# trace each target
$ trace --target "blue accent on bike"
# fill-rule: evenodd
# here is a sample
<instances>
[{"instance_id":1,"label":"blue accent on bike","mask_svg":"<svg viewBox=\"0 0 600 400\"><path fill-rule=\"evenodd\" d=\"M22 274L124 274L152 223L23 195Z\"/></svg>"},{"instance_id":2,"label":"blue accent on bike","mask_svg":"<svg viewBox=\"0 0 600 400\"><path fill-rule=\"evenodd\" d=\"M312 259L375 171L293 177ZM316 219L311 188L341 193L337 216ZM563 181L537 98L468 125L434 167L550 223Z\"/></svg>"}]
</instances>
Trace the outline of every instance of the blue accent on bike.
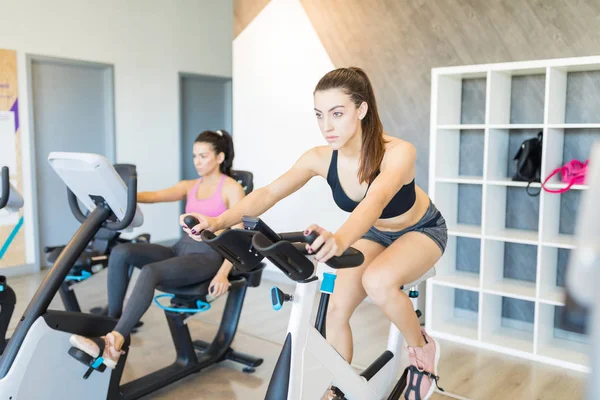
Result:
<instances>
[{"instance_id":1,"label":"blue accent on bike","mask_svg":"<svg viewBox=\"0 0 600 400\"><path fill-rule=\"evenodd\" d=\"M11 232L3 245L0 249L0 261L6 253L9 247L15 238L17 234L23 225L24 219L22 216Z\"/></svg>"},{"instance_id":2,"label":"blue accent on bike","mask_svg":"<svg viewBox=\"0 0 600 400\"><path fill-rule=\"evenodd\" d=\"M323 279L321 285L321 292L332 294L334 290L335 285L336 275L334 274L328 273L324 273L323 275Z\"/></svg>"},{"instance_id":3,"label":"blue accent on bike","mask_svg":"<svg viewBox=\"0 0 600 400\"><path fill-rule=\"evenodd\" d=\"M172 299L176 296L172 294L160 294L153 299L157 306L164 310L173 312L186 313L195 313L207 311L211 308L210 304L201 300L197 300L196 303L197 309L189 308L182 308L170 307L162 305L157 299L164 298L168 298Z\"/></svg>"},{"instance_id":4,"label":"blue accent on bike","mask_svg":"<svg viewBox=\"0 0 600 400\"><path fill-rule=\"evenodd\" d=\"M272 306L275 311L279 311L282 308L283 304L283 298L282 300L278 294L279 290L278 287L273 287L272 289L271 287L271 292Z\"/></svg>"},{"instance_id":5,"label":"blue accent on bike","mask_svg":"<svg viewBox=\"0 0 600 400\"><path fill-rule=\"evenodd\" d=\"M85 271L82 271L80 276L74 275L68 275L65 277L65 281L82 281L87 279L92 276L92 273L89 272L84 270Z\"/></svg>"},{"instance_id":6,"label":"blue accent on bike","mask_svg":"<svg viewBox=\"0 0 600 400\"><path fill-rule=\"evenodd\" d=\"M94 362L91 366L91 368L97 369L101 364L102 366L103 361L104 361L103 357L100 356L94 360Z\"/></svg>"}]
</instances>

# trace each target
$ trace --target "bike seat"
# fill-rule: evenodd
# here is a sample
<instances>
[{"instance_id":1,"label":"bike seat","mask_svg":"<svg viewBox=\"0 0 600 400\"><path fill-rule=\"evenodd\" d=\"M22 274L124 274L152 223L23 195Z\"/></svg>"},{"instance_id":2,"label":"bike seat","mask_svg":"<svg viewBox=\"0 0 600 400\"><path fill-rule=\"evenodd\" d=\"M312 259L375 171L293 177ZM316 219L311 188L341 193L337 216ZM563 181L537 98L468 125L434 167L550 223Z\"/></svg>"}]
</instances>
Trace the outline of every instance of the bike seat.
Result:
<instances>
[{"instance_id":1,"label":"bike seat","mask_svg":"<svg viewBox=\"0 0 600 400\"><path fill-rule=\"evenodd\" d=\"M209 286L213 278L211 278L199 283L178 287L174 286L158 285L157 290L166 293L173 294L175 299L178 297L184 297L188 299L191 297L205 297L209 294ZM249 272L242 272L234 271L228 276L231 283L243 280L245 280L248 287L255 287L259 286L264 268L266 266L263 262L258 267Z\"/></svg>"},{"instance_id":2,"label":"bike seat","mask_svg":"<svg viewBox=\"0 0 600 400\"><path fill-rule=\"evenodd\" d=\"M399 288L403 291L407 291L412 290L410 289L419 285L419 284L436 275L436 273L435 268L430 268L424 275L412 282L408 283L404 285Z\"/></svg>"}]
</instances>

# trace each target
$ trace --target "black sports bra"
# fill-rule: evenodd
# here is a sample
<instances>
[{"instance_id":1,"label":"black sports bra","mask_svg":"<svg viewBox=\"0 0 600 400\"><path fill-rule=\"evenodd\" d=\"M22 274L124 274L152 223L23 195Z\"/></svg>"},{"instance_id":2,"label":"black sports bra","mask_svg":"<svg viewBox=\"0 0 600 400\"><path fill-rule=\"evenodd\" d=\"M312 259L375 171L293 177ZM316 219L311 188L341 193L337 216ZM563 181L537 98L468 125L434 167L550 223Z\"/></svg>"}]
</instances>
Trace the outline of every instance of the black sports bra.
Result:
<instances>
[{"instance_id":1,"label":"black sports bra","mask_svg":"<svg viewBox=\"0 0 600 400\"><path fill-rule=\"evenodd\" d=\"M416 200L415 182L414 179L410 183L403 186L393 197L383 210L380 218L384 219L398 216L409 210L414 204ZM356 202L348 197L341 186L337 171L337 165L338 151L333 151L331 160L327 176L327 181L332 190L333 197L336 204L343 210L347 212L352 212L358 206L359 202ZM365 195L365 197L370 187L370 182Z\"/></svg>"}]
</instances>

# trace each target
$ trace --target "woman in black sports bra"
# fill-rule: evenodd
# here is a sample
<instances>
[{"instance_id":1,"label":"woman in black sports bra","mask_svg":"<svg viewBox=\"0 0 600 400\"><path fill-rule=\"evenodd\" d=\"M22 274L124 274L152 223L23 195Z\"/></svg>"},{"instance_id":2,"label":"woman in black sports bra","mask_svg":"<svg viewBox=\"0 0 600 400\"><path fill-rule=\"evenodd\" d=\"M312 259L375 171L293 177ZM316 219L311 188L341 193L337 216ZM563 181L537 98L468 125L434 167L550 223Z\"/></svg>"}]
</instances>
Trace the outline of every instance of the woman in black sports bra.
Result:
<instances>
[{"instance_id":1,"label":"woman in black sports bra","mask_svg":"<svg viewBox=\"0 0 600 400\"><path fill-rule=\"evenodd\" d=\"M314 108L319 127L328 144L310 149L300 157L292 168L269 185L254 191L232 208L215 218L192 213L201 222L190 231L182 221L186 214L181 216L181 226L193 238L200 241L199 232L204 229L215 232L232 226L240 222L243 215L259 216L280 201L302 187L313 177L318 175L326 179L331 188L334 200L341 209L351 213L345 223L333 233L317 225L311 225L305 232L317 231L319 236L308 250L315 253L316 260L324 262L335 255L340 255L350 246L360 249L366 258L361 267L338 270L335 290L329 302L327 324L327 339L348 362L352 361L353 343L349 320L357 306L368 296L377 304L402 333L408 345L410 364L415 367L409 370L405 399L414 400L428 399L432 395L437 378L438 343L421 328L410 298L399 288L433 272L433 267L444 251L447 240L447 229L444 219L424 191L415 184L415 147L410 143L395 137L384 135L372 86L366 74L359 68L341 68L328 72L318 83L314 92Z\"/></svg>"}]
</instances>

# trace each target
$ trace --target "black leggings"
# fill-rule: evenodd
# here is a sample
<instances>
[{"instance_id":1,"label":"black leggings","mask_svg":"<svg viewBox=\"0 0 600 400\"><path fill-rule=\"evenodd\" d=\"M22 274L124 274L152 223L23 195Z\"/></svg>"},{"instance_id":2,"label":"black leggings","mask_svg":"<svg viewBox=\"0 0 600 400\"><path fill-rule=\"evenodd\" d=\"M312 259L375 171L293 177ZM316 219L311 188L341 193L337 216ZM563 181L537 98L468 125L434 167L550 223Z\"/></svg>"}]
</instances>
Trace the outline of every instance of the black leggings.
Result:
<instances>
[{"instance_id":1,"label":"black leggings","mask_svg":"<svg viewBox=\"0 0 600 400\"><path fill-rule=\"evenodd\" d=\"M215 276L223 261L219 254L204 243L195 241L185 235L172 247L144 243L119 245L113 249L109 257L108 278L108 315L113 318L120 318L115 330L125 337L130 334L132 329L152 303L156 286L160 284L172 286L186 286L208 280ZM129 272L131 265L142 269L124 312L123 305L130 278Z\"/></svg>"}]
</instances>

